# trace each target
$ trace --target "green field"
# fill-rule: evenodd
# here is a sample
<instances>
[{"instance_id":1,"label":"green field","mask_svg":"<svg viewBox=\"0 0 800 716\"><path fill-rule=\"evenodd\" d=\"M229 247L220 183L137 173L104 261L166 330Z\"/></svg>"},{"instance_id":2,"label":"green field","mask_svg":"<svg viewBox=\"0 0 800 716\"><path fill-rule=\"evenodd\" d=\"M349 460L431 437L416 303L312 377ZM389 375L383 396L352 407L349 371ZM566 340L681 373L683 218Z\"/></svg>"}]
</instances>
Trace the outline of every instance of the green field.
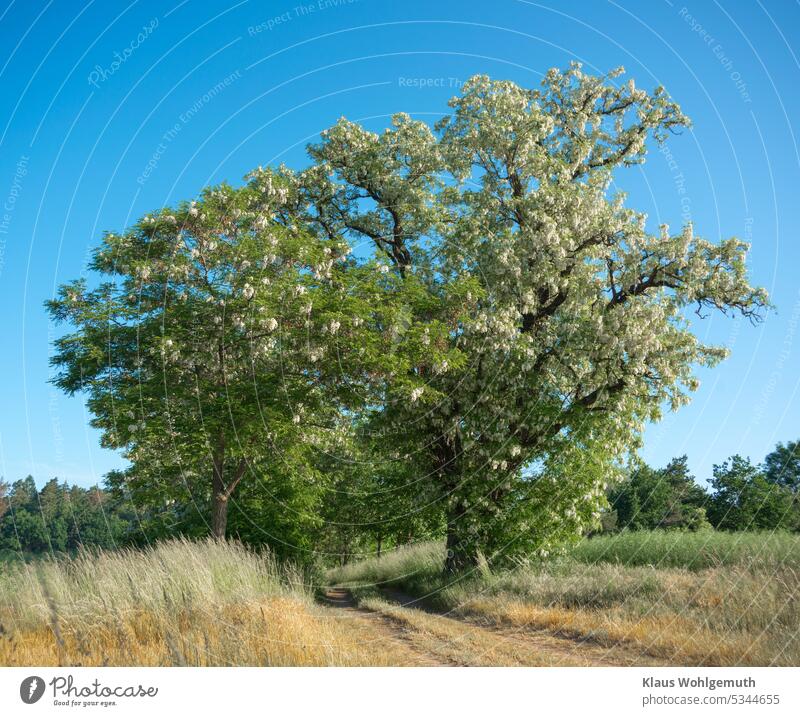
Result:
<instances>
[{"instance_id":1,"label":"green field","mask_svg":"<svg viewBox=\"0 0 800 716\"><path fill-rule=\"evenodd\" d=\"M609 562L633 566L677 567L695 570L726 565L737 565L760 562L766 565L800 567L800 535L784 532L723 532L711 530L702 530L697 532L657 531L625 532L616 535L600 536L584 540L569 554L570 558L587 563Z\"/></svg>"}]
</instances>

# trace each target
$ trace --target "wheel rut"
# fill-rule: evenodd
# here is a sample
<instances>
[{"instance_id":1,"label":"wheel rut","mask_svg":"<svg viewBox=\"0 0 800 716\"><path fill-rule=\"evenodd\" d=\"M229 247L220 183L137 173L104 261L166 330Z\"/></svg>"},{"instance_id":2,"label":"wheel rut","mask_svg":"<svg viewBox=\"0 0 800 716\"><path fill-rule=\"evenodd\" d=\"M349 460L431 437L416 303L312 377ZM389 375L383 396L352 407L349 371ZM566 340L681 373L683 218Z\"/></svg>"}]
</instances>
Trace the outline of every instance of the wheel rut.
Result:
<instances>
[{"instance_id":1,"label":"wheel rut","mask_svg":"<svg viewBox=\"0 0 800 716\"><path fill-rule=\"evenodd\" d=\"M615 666L630 665L649 666L665 663L622 645L612 648L587 640L541 630L522 629L483 622L470 617L438 611L421 600L394 589L382 589L379 596L367 597L357 602L349 589L331 588L326 591L319 603L332 610L338 610L359 625L370 638L383 639L407 660L402 665L433 666Z\"/></svg>"},{"instance_id":2,"label":"wheel rut","mask_svg":"<svg viewBox=\"0 0 800 716\"><path fill-rule=\"evenodd\" d=\"M321 606L338 612L337 617L349 620L348 625L359 629L364 633L364 637L379 642L386 642L386 646L392 646L402 660L397 666L452 666L460 664L449 659L443 659L427 651L414 641L411 630L386 614L359 606L349 589L331 588L325 591L318 601Z\"/></svg>"}]
</instances>

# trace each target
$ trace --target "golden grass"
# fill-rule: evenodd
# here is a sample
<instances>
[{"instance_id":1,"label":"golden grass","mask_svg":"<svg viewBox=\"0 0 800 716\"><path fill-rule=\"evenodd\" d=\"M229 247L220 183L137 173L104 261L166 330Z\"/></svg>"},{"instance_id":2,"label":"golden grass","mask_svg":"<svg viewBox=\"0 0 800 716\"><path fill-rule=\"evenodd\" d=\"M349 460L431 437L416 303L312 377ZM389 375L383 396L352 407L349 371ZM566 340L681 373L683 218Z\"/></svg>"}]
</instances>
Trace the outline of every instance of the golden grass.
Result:
<instances>
[{"instance_id":1,"label":"golden grass","mask_svg":"<svg viewBox=\"0 0 800 716\"><path fill-rule=\"evenodd\" d=\"M800 573L795 565L749 561L701 569L661 568L563 560L494 573L487 567L453 581L442 578L439 545L427 545L333 572L330 578L363 585L390 582L459 617L452 619L390 604L369 588L357 590L371 614L348 607L338 609L316 605L303 574L234 543L174 541L147 549L80 555L76 558L0 566L0 665L239 665L322 666L460 664L490 665L539 664L664 663L695 665L800 665Z\"/></svg>"},{"instance_id":2,"label":"golden grass","mask_svg":"<svg viewBox=\"0 0 800 716\"><path fill-rule=\"evenodd\" d=\"M779 559L750 558L742 553L740 561L708 568L637 566L603 562L591 564L568 558L494 572L485 567L451 581L441 575L442 545L430 544L400 550L383 558L354 564L328 574L332 582L354 586L357 592L368 594L371 587L390 585L427 600L439 609L487 624L527 630L531 633L541 630L617 649L638 649L643 658L651 657L682 665L800 665L800 570L795 563Z\"/></svg>"},{"instance_id":3,"label":"golden grass","mask_svg":"<svg viewBox=\"0 0 800 716\"><path fill-rule=\"evenodd\" d=\"M519 601L503 601L496 599L473 603L467 613L478 615L492 622L525 629L543 629L549 632L604 645L613 649L623 646L641 648L643 655L661 657L668 663L686 665L733 665L752 662L742 656L752 651L754 657L763 650L764 645L749 641L749 637L742 635L723 636L689 619L676 615L649 616L632 618L621 610L600 610L568 609L560 607L543 607ZM762 663L756 658L754 663Z\"/></svg>"},{"instance_id":4,"label":"golden grass","mask_svg":"<svg viewBox=\"0 0 800 716\"><path fill-rule=\"evenodd\" d=\"M362 606L398 623L406 633L406 639L419 651L444 663L469 666L572 666L657 665L661 663L625 649L609 648L580 639L565 638L543 633L531 634L526 628L488 628L485 623L477 624L443 615L430 613L414 608L405 608L377 597L366 597L359 602ZM510 621L503 626L510 626Z\"/></svg>"},{"instance_id":5,"label":"golden grass","mask_svg":"<svg viewBox=\"0 0 800 716\"><path fill-rule=\"evenodd\" d=\"M348 622L315 605L300 573L279 568L273 560L232 543L173 541L145 550L82 555L73 560L48 560L39 564L4 567L0 579L0 665L220 666L233 665L312 666L389 665L403 662L405 657Z\"/></svg>"},{"instance_id":6,"label":"golden grass","mask_svg":"<svg viewBox=\"0 0 800 716\"><path fill-rule=\"evenodd\" d=\"M675 664L698 665L796 665L800 663L800 581L794 568L761 569L756 565L725 567L690 572L678 569L653 570L607 565L596 565L576 575L538 575L539 584L514 584L514 575L498 576L484 598L476 600L463 599L456 609L462 613L477 615L498 623L537 628L588 639L610 646L621 644L637 645L644 653L664 658Z\"/></svg>"},{"instance_id":7,"label":"golden grass","mask_svg":"<svg viewBox=\"0 0 800 716\"><path fill-rule=\"evenodd\" d=\"M166 629L161 619L149 613L131 615L115 624L108 624L92 629L83 624L62 624L60 641L49 627L20 631L0 640L0 664L11 666L31 665L54 666L61 664L80 666L384 666L410 664L405 654L397 654L383 642L339 619L334 618L294 599L276 598L259 605L246 605L221 609L214 613L178 614Z\"/></svg>"}]
</instances>

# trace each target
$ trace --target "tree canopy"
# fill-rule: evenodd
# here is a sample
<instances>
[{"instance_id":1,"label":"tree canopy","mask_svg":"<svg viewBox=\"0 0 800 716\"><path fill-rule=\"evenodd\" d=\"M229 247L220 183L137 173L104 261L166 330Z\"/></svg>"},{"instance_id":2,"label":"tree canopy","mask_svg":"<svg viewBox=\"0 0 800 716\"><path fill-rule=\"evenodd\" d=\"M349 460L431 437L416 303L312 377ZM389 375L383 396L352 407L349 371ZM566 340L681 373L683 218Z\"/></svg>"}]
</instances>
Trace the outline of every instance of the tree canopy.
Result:
<instances>
[{"instance_id":1,"label":"tree canopy","mask_svg":"<svg viewBox=\"0 0 800 716\"><path fill-rule=\"evenodd\" d=\"M709 526L706 514L708 495L689 472L686 455L672 460L663 469L655 469L643 463L637 466L626 480L613 488L609 497L609 503L616 512L616 527L632 529L678 528L683 529L698 529Z\"/></svg>"},{"instance_id":2,"label":"tree canopy","mask_svg":"<svg viewBox=\"0 0 800 716\"><path fill-rule=\"evenodd\" d=\"M800 525L800 513L791 491L784 486L768 479L767 474L749 460L737 454L727 461L714 467L711 485L715 492L710 508L710 519L715 526L723 529L742 530L775 529L797 529Z\"/></svg>"},{"instance_id":3,"label":"tree canopy","mask_svg":"<svg viewBox=\"0 0 800 716\"><path fill-rule=\"evenodd\" d=\"M53 553L74 551L83 546L106 548L114 548L125 544L129 538L132 525L130 510L106 491L98 487L84 488L61 483L55 478L48 480L39 491L32 476L10 484L0 481L0 549L16 553Z\"/></svg>"},{"instance_id":4,"label":"tree canopy","mask_svg":"<svg viewBox=\"0 0 800 716\"><path fill-rule=\"evenodd\" d=\"M800 492L800 440L777 444L773 451L765 457L764 463L765 477L772 483L785 486L795 493Z\"/></svg>"},{"instance_id":5,"label":"tree canopy","mask_svg":"<svg viewBox=\"0 0 800 716\"><path fill-rule=\"evenodd\" d=\"M643 162L649 147L690 124L663 88L643 91L620 70L594 77L575 64L565 71L550 70L538 89L476 75L450 103L451 113L433 128L402 113L380 134L343 118L309 148L310 168L257 170L243 189L210 188L195 202L147 216L123 235L107 234L90 268L109 279L90 289L82 280L64 286L49 310L76 329L56 342L57 384L71 393L84 389L106 446L123 448L133 462L128 488L158 499L201 499L217 537L226 534L227 503L239 486L282 472L289 486L348 474L327 464L356 453L369 456L365 468L383 481L401 465L401 492L436 506L447 534L448 570L474 563L479 551L494 559L515 552L543 554L582 533L596 519L626 454L638 447L643 425L684 404L698 384L695 367L716 365L728 351L697 339L689 315L719 311L756 320L767 305L766 293L747 282L746 244L735 237L715 244L696 235L692 226L649 231L645 215L625 205L625 194L610 191L616 170Z\"/></svg>"}]
</instances>

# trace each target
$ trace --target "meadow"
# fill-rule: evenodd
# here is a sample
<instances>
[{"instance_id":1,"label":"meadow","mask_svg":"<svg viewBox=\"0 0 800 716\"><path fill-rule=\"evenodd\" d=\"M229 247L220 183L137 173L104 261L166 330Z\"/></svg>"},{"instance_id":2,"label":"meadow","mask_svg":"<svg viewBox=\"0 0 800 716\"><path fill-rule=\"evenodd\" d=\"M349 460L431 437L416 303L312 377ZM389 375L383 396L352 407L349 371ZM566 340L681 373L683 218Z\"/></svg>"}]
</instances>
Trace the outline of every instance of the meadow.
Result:
<instances>
[{"instance_id":1,"label":"meadow","mask_svg":"<svg viewBox=\"0 0 800 716\"><path fill-rule=\"evenodd\" d=\"M120 550L0 565L0 664L8 666L32 665L111 666L133 665L150 666L175 665L204 666L246 665L259 666L386 665L392 663L393 653L370 645L369 641L316 605L305 573L279 564L266 553L258 554L232 542L173 540L142 550Z\"/></svg>"},{"instance_id":2,"label":"meadow","mask_svg":"<svg viewBox=\"0 0 800 716\"><path fill-rule=\"evenodd\" d=\"M796 534L781 531L759 532L738 531L732 532L709 530L689 531L653 530L649 531L624 531L617 534L599 536L581 541L569 554L569 558L586 563L617 563L629 566L652 566L660 568L671 567L699 570L714 567L754 564L760 561L768 565L781 566L800 566L800 540Z\"/></svg>"},{"instance_id":3,"label":"meadow","mask_svg":"<svg viewBox=\"0 0 800 716\"><path fill-rule=\"evenodd\" d=\"M142 550L83 551L76 555L0 564L0 665L378 666L395 665L800 665L800 535L786 533L634 532L586 539L561 556L499 569L482 560L477 569L446 578L442 571L445 550L439 542L420 543L324 572L303 571L234 542L170 540Z\"/></svg>"},{"instance_id":4,"label":"meadow","mask_svg":"<svg viewBox=\"0 0 800 716\"><path fill-rule=\"evenodd\" d=\"M800 536L786 533L726 533L707 530L699 532L632 532L586 539L561 557L545 561L521 563L515 568L495 571L485 562L472 572L450 581L442 576L443 547L438 543L419 545L334 570L328 578L352 590L367 605L397 590L419 598L419 604L465 620L532 633L544 631L615 649L637 649L645 657L660 658L671 664L698 665L800 665Z\"/></svg>"}]
</instances>

